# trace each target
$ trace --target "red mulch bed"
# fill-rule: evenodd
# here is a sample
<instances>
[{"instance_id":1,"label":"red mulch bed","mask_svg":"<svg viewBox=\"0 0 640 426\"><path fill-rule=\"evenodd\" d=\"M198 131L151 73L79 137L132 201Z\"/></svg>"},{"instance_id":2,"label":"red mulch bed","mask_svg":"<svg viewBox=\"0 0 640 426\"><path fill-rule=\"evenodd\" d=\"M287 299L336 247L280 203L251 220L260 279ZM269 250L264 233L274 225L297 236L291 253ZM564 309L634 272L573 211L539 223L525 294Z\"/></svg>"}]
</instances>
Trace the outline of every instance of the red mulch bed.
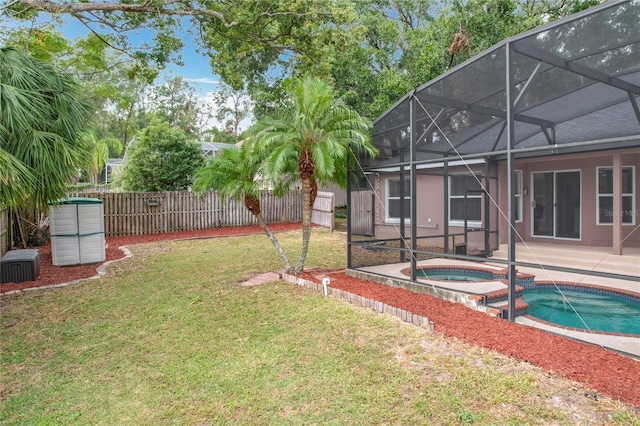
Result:
<instances>
[{"instance_id":1,"label":"red mulch bed","mask_svg":"<svg viewBox=\"0 0 640 426\"><path fill-rule=\"evenodd\" d=\"M426 317L434 323L437 332L526 361L543 369L584 384L602 393L640 408L640 362L597 346L578 342L550 334L540 330L513 323L474 311L461 305L433 297L354 278L341 273L332 273L331 286L413 312ZM44 246L40 249L41 273L36 281L17 283L5 283L0 286L0 292L50 285L95 276L97 264L59 267L52 266L50 246ZM263 232L258 226L247 227L234 227L164 234L107 238L107 261L123 258L124 254L118 246L166 240L227 236ZM269 225L274 232L299 229L299 223ZM310 274L304 273L303 277L320 282Z\"/></svg>"}]
</instances>

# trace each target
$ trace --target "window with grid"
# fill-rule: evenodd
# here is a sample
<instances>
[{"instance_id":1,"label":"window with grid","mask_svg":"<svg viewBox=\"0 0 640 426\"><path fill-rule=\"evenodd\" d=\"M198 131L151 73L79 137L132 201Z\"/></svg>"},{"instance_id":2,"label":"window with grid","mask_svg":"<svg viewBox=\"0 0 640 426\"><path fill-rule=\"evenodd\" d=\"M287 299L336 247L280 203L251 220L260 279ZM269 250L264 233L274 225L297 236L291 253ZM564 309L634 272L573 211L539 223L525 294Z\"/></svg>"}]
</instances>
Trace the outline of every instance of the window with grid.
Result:
<instances>
[{"instance_id":1,"label":"window with grid","mask_svg":"<svg viewBox=\"0 0 640 426\"><path fill-rule=\"evenodd\" d=\"M449 224L453 226L463 226L466 218L468 226L478 227L482 225L482 197L481 186L477 179L472 175L451 175L449 178Z\"/></svg>"},{"instance_id":2,"label":"window with grid","mask_svg":"<svg viewBox=\"0 0 640 426\"><path fill-rule=\"evenodd\" d=\"M401 215L401 209L406 221L410 221L410 204L411 200L410 183L410 179L406 177L403 181L404 186L402 189L400 178L388 178L386 181L385 213L386 211L385 220L391 222L399 222ZM403 191L403 197L400 196Z\"/></svg>"},{"instance_id":3,"label":"window with grid","mask_svg":"<svg viewBox=\"0 0 640 426\"><path fill-rule=\"evenodd\" d=\"M522 222L523 218L523 190L522 171L516 169L515 174L515 205L516 203L515 223Z\"/></svg>"},{"instance_id":4,"label":"window with grid","mask_svg":"<svg viewBox=\"0 0 640 426\"><path fill-rule=\"evenodd\" d=\"M613 210L613 167L597 167L597 224L612 224L614 215ZM628 225L634 225L637 212L634 208L635 191L634 184L634 173L635 171L633 166L626 166L622 168L622 212L620 213L622 217L622 223Z\"/></svg>"}]
</instances>

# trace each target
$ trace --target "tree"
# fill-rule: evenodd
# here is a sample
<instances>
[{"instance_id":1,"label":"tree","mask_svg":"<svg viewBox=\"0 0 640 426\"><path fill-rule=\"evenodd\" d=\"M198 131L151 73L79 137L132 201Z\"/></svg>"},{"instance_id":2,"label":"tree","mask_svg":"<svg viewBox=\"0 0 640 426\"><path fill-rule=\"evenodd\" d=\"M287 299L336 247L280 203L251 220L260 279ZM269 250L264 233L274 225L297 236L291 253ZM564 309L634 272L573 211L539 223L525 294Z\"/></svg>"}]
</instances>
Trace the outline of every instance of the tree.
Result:
<instances>
[{"instance_id":1,"label":"tree","mask_svg":"<svg viewBox=\"0 0 640 426\"><path fill-rule=\"evenodd\" d=\"M65 196L65 187L78 175L78 170L89 162L89 150L81 135L88 122L88 106L80 100L78 85L70 78L56 72L50 64L29 57L14 49L0 47L0 180L2 185L0 204L11 205L21 208L34 208L47 211L48 202Z\"/></svg>"},{"instance_id":2,"label":"tree","mask_svg":"<svg viewBox=\"0 0 640 426\"><path fill-rule=\"evenodd\" d=\"M30 192L34 190L35 184L33 175L25 165L4 149L0 149L0 209L9 206L16 206L28 198Z\"/></svg>"},{"instance_id":3,"label":"tree","mask_svg":"<svg viewBox=\"0 0 640 426\"><path fill-rule=\"evenodd\" d=\"M295 176L301 181L303 200L302 231L302 246L300 256L294 270L296 274L302 272L308 249L311 231L311 213L317 192L317 184L338 183L341 187L346 187L346 171L348 158L353 153L375 156L377 152L371 143L369 132L371 123L356 112L348 108L339 100L335 99L333 88L321 80L308 77L301 79L292 79L285 87L287 93L286 106L279 114L261 120L250 130L254 136L258 147L266 153L261 171L273 181L278 182L284 176Z\"/></svg>"},{"instance_id":4,"label":"tree","mask_svg":"<svg viewBox=\"0 0 640 426\"><path fill-rule=\"evenodd\" d=\"M436 2L421 0L259 0L199 2L161 0L151 3L141 0L122 2L62 0L54 1L32 0L15 0L0 10L14 18L31 21L34 16L67 14L87 27L94 38L130 57L132 74L158 70L170 61L182 63L178 53L183 44L176 37L182 25L189 25L198 36L199 47L210 56L212 71L235 90L245 89L253 100L255 117L260 118L270 114L279 99L282 82L292 75L312 75L332 83L338 97L361 114L371 118L378 116L409 90L435 77L490 45L511 35L595 4L599 0L445 0ZM129 40L149 40L134 48ZM88 59L96 60L99 56L89 55ZM134 31L137 37L127 37ZM149 34L141 38L137 33Z\"/></svg>"},{"instance_id":5,"label":"tree","mask_svg":"<svg viewBox=\"0 0 640 426\"><path fill-rule=\"evenodd\" d=\"M261 184L258 180L258 173L262 158L250 143L246 143L239 149L231 148L222 150L221 155L208 160L205 166L196 173L193 185L194 191L201 193L211 189L216 190L221 196L243 201L245 206L254 216L284 261L287 273L291 273L293 269L285 252L272 232L261 213L260 192ZM284 181L275 187L274 194L282 194L287 187Z\"/></svg>"},{"instance_id":6,"label":"tree","mask_svg":"<svg viewBox=\"0 0 640 426\"><path fill-rule=\"evenodd\" d=\"M55 69L74 78L82 87L81 94L83 100L88 104L94 115L100 116L100 120L92 121L90 131L99 139L118 137L125 146L144 121L138 119L146 117L139 112L144 107L145 91L160 72L148 66L142 67L131 63L128 56L114 51L101 38L94 34L72 40L66 39L60 31L55 28L55 23L39 24L34 20L28 24L1 28L5 32L0 32L0 42L25 53L32 57L52 64Z\"/></svg>"},{"instance_id":7,"label":"tree","mask_svg":"<svg viewBox=\"0 0 640 426\"><path fill-rule=\"evenodd\" d=\"M40 14L48 14L53 16L68 15L86 27L106 44L126 54L140 67L150 64L152 68L161 68L170 61L181 63L178 53L183 45L177 35L183 22L201 34L203 45L212 55L214 72L222 75L236 89L241 88L244 77L236 72L233 62L250 63L257 74L261 74L270 66L279 61L281 52L299 50L299 46L311 43L316 35L314 30L320 28L327 34L337 29L332 24L332 15L344 9L332 0L258 0L201 2L162 0L151 3L141 0L123 2L62 0L58 1L28 0L17 0L6 3L0 10L12 18L31 21ZM130 40L146 40L135 46L130 45ZM310 57L310 49L305 49Z\"/></svg>"},{"instance_id":8,"label":"tree","mask_svg":"<svg viewBox=\"0 0 640 426\"><path fill-rule=\"evenodd\" d=\"M340 48L328 53L322 60L332 62L330 77L334 84L337 95L349 106L367 117L377 117L410 90L436 77L449 69L501 40L542 23L541 11L545 9L542 2L529 2L514 0L446 0L438 3L421 0L353 0L358 19L341 36L343 41ZM529 4L537 3L540 7L528 8ZM548 1L548 7L555 1Z\"/></svg>"},{"instance_id":9,"label":"tree","mask_svg":"<svg viewBox=\"0 0 640 426\"><path fill-rule=\"evenodd\" d=\"M146 192L184 190L191 185L194 174L204 163L200 146L188 138L187 134L183 130L172 128L168 123L156 120L150 126L143 130L137 140L129 146L127 160L116 183L125 190Z\"/></svg>"},{"instance_id":10,"label":"tree","mask_svg":"<svg viewBox=\"0 0 640 426\"><path fill-rule=\"evenodd\" d=\"M85 138L91 151L90 162L87 167L87 171L89 175L91 183L95 185L99 184L99 175L106 162L109 157L109 147L105 144L98 141L92 133L86 133Z\"/></svg>"},{"instance_id":11,"label":"tree","mask_svg":"<svg viewBox=\"0 0 640 426\"><path fill-rule=\"evenodd\" d=\"M202 135L204 141L219 143L234 144L238 142L238 138L236 138L233 134L223 130L221 130L216 127L212 127L205 130Z\"/></svg>"},{"instance_id":12,"label":"tree","mask_svg":"<svg viewBox=\"0 0 640 426\"><path fill-rule=\"evenodd\" d=\"M82 64L81 69L87 69L79 78L86 96L90 98L95 114L101 118L92 125L92 131L99 140L113 138L119 139L122 146L126 147L135 136L137 132L148 125L149 120L147 116L146 93L156 77L159 70L148 70L142 74L135 70L135 66L126 61L126 56L118 53L106 55L104 62L94 68ZM79 66L84 60L80 59L74 62L74 66Z\"/></svg>"},{"instance_id":13,"label":"tree","mask_svg":"<svg viewBox=\"0 0 640 426\"><path fill-rule=\"evenodd\" d=\"M228 86L224 85L221 89L217 91L213 94L216 109L215 118L223 125L221 130L233 136L233 143L237 142L240 132L240 123L251 113L251 104L249 96L243 91L239 90L234 90Z\"/></svg>"},{"instance_id":14,"label":"tree","mask_svg":"<svg viewBox=\"0 0 640 426\"><path fill-rule=\"evenodd\" d=\"M211 114L208 107L201 102L197 97L194 88L180 76L172 76L163 83L150 87L148 99L149 112L167 122L173 127L181 128L187 133L192 134L198 137L201 135L203 128L210 118Z\"/></svg>"}]
</instances>

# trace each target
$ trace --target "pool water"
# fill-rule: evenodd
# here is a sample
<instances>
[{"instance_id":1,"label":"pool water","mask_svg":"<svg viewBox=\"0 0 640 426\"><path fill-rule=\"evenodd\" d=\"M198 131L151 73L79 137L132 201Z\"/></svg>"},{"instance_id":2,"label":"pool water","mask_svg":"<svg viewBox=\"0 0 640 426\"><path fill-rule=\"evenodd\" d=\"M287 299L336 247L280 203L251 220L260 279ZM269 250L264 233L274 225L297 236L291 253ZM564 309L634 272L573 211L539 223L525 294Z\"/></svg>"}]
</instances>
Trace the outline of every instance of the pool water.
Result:
<instances>
[{"instance_id":1,"label":"pool water","mask_svg":"<svg viewBox=\"0 0 640 426\"><path fill-rule=\"evenodd\" d=\"M471 271L469 273L461 272L451 273L431 272L427 270L419 271L418 272L418 276L428 279L444 281L471 282L477 282L486 280L486 278L478 276Z\"/></svg>"},{"instance_id":2,"label":"pool water","mask_svg":"<svg viewBox=\"0 0 640 426\"><path fill-rule=\"evenodd\" d=\"M523 291L522 297L528 305L527 314L546 321L564 326L599 331L636 334L640 335L640 303L611 296L601 295L583 292L579 290L563 290L562 292L571 305L565 300L557 289L528 289Z\"/></svg>"}]
</instances>

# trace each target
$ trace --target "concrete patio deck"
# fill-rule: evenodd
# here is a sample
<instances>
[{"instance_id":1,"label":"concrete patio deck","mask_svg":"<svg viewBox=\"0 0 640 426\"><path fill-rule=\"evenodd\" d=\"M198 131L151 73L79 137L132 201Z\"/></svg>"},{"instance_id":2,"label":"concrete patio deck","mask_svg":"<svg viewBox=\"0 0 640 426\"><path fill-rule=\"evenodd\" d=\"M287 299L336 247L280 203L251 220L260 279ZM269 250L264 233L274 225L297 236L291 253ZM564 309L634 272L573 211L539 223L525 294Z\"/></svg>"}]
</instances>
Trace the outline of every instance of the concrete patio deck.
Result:
<instances>
[{"instance_id":1,"label":"concrete patio deck","mask_svg":"<svg viewBox=\"0 0 640 426\"><path fill-rule=\"evenodd\" d=\"M521 262L577 269L637 277L640 281L640 248L624 248L623 255L613 255L611 247L592 247L536 242L516 243L516 261ZM493 252L493 256L488 259L508 260L508 247L504 243L499 250ZM637 292L640 287L640 283L635 287Z\"/></svg>"}]
</instances>

